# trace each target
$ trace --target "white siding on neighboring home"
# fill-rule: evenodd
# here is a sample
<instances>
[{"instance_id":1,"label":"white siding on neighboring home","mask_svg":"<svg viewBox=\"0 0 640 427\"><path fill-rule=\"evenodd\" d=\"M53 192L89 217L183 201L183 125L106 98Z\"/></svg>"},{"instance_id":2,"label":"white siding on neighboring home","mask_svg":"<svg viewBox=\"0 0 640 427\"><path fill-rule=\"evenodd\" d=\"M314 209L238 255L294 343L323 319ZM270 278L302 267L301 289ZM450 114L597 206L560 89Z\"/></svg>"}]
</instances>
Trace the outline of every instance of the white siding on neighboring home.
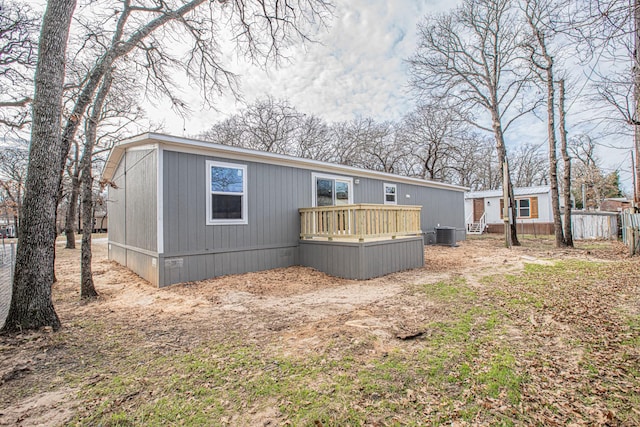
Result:
<instances>
[{"instance_id":1,"label":"white siding on neighboring home","mask_svg":"<svg viewBox=\"0 0 640 427\"><path fill-rule=\"evenodd\" d=\"M471 222L473 215L473 200L477 198L484 198L484 205L487 224L495 224L503 222L501 215L500 208L502 196L501 190L491 190L487 191L470 192L465 194L465 217L467 222ZM552 208L549 187L532 187L528 188L518 188L514 189L516 199L531 198L536 197L538 205L538 218L517 218L516 222L533 223L549 223L553 222Z\"/></svg>"}]
</instances>

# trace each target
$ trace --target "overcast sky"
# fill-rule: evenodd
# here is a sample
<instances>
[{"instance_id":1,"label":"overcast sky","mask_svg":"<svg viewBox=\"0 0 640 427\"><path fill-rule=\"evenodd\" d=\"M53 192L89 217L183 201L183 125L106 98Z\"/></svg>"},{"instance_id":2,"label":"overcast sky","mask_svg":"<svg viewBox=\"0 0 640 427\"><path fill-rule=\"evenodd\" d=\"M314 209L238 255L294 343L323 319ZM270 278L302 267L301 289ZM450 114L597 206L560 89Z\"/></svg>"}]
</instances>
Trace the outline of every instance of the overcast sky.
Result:
<instances>
[{"instance_id":1,"label":"overcast sky","mask_svg":"<svg viewBox=\"0 0 640 427\"><path fill-rule=\"evenodd\" d=\"M398 119L413 107L414 103L407 90L407 77L405 60L415 51L417 24L425 14L451 9L458 1L435 0L335 0L335 16L328 30L315 36L319 43L295 47L289 50L289 62L267 72L243 63L231 64L232 69L240 75L244 101L248 103L268 95L287 100L302 113L315 114L328 121L349 120L358 116L372 117L378 121ZM230 97L220 99L218 106L219 112L201 111L198 95L194 93L189 100L195 110L193 116L184 121L170 113L164 105L152 113L152 117L163 117L166 132L181 135L193 135L208 128L214 123L238 111L243 106Z\"/></svg>"},{"instance_id":2,"label":"overcast sky","mask_svg":"<svg viewBox=\"0 0 640 427\"><path fill-rule=\"evenodd\" d=\"M319 43L291 47L288 51L289 61L277 69L271 68L268 72L241 62L228 63L229 68L239 75L244 103L249 104L268 95L278 99L286 99L301 113L315 114L329 122L353 119L358 116L371 117L377 121L398 120L415 105L407 86L408 76L405 60L413 54L416 48L417 25L425 15L449 10L459 4L461 0L333 0L335 7L335 18L330 22L330 29L314 36ZM194 113L184 119L172 111L169 104L144 105L149 117L157 124L161 124L165 133L183 136L196 135L240 110L245 105L229 96L220 98L217 104L218 111L204 110L198 91L187 86L183 95ZM546 143L546 124L534 116L518 122L506 135L510 147L526 142ZM601 149L599 153L606 173L618 169L626 190L632 189L629 154L626 149ZM570 107L568 115L570 136L587 128L598 112L579 105L588 103L583 101ZM619 138L615 145L632 147L631 138ZM584 88L580 81L574 94ZM583 71L577 69L573 74L580 77ZM42 0L35 1L44 4Z\"/></svg>"},{"instance_id":3,"label":"overcast sky","mask_svg":"<svg viewBox=\"0 0 640 427\"><path fill-rule=\"evenodd\" d=\"M267 72L244 63L231 64L232 70L239 74L244 102L249 103L268 95L289 101L298 111L317 115L329 122L352 119L359 116L371 117L378 121L397 120L416 105L407 87L408 77L405 60L416 50L417 25L426 14L447 11L459 4L458 0L335 0L335 17L327 31L315 36L320 43L289 49L289 62L277 69L271 69ZM165 132L185 136L196 135L241 109L244 105L230 97L220 98L217 111L203 110L198 95L196 91L187 98L193 109L193 115L185 119L176 116L166 104L157 108L147 107L150 116L162 122ZM512 147L520 143L546 143L546 123L533 116L515 123L506 136L508 143ZM618 168L625 188L631 189L630 161L627 150L599 150L607 173ZM593 112L585 113L579 105L572 105L569 114L570 133L574 134L584 128ZM624 138L618 145L626 145ZM580 75L583 71L577 70L574 74Z\"/></svg>"}]
</instances>

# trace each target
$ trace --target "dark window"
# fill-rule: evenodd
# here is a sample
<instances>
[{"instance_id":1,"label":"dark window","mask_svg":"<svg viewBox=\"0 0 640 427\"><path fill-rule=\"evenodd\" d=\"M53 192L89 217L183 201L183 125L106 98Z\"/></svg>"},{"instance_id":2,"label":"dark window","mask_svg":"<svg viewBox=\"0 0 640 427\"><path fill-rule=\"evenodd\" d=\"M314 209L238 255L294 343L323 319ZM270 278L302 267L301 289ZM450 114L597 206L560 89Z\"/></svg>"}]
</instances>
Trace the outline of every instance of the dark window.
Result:
<instances>
[{"instance_id":1,"label":"dark window","mask_svg":"<svg viewBox=\"0 0 640 427\"><path fill-rule=\"evenodd\" d=\"M211 205L211 219L242 219L242 196L228 195L212 194Z\"/></svg>"},{"instance_id":2,"label":"dark window","mask_svg":"<svg viewBox=\"0 0 640 427\"><path fill-rule=\"evenodd\" d=\"M530 200L528 199L521 199L517 200L518 213L518 217L522 217L527 218L531 216L530 213Z\"/></svg>"},{"instance_id":3,"label":"dark window","mask_svg":"<svg viewBox=\"0 0 640 427\"><path fill-rule=\"evenodd\" d=\"M347 180L343 180L338 178L326 177L315 177L315 187L316 195L315 200L316 206L325 206L344 205L349 204L351 187L351 182Z\"/></svg>"},{"instance_id":4,"label":"dark window","mask_svg":"<svg viewBox=\"0 0 640 427\"><path fill-rule=\"evenodd\" d=\"M333 206L333 189L334 181L329 179L317 179L316 185L317 189L317 206Z\"/></svg>"}]
</instances>

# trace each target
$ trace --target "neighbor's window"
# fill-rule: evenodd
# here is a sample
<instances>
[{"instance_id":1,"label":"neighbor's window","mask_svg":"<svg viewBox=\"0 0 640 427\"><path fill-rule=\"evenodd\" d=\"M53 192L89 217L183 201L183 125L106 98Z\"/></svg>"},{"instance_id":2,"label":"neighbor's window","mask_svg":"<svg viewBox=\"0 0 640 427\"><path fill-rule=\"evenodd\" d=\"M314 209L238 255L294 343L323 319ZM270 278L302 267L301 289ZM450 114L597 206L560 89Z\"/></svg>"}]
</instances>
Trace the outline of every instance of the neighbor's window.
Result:
<instances>
[{"instance_id":1,"label":"neighbor's window","mask_svg":"<svg viewBox=\"0 0 640 427\"><path fill-rule=\"evenodd\" d=\"M517 208L517 216L520 218L527 218L531 217L531 208L530 199L526 198L527 199L518 199L516 200Z\"/></svg>"},{"instance_id":2,"label":"neighbor's window","mask_svg":"<svg viewBox=\"0 0 640 427\"><path fill-rule=\"evenodd\" d=\"M216 224L247 224L247 169L246 165L239 165L235 164L211 161L206 161L207 171L207 224L211 225Z\"/></svg>"},{"instance_id":3,"label":"neighbor's window","mask_svg":"<svg viewBox=\"0 0 640 427\"><path fill-rule=\"evenodd\" d=\"M397 203L397 188L396 184L389 184L385 183L383 184L384 188L384 204L389 204L396 205Z\"/></svg>"},{"instance_id":4,"label":"neighbor's window","mask_svg":"<svg viewBox=\"0 0 640 427\"><path fill-rule=\"evenodd\" d=\"M531 197L516 199L516 212L517 218L527 218L534 219L538 218L538 196L531 196ZM503 208L504 206L503 199L500 199L500 218L504 217L503 216Z\"/></svg>"}]
</instances>

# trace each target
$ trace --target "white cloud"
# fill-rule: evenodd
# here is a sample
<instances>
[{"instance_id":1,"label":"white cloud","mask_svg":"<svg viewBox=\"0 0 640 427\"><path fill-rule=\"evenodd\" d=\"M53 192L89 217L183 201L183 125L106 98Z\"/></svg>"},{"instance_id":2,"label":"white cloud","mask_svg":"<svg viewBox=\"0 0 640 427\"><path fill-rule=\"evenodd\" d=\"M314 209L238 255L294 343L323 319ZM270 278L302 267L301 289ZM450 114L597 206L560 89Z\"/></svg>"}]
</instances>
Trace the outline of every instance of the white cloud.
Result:
<instances>
[{"instance_id":1,"label":"white cloud","mask_svg":"<svg viewBox=\"0 0 640 427\"><path fill-rule=\"evenodd\" d=\"M335 0L335 16L328 30L314 36L318 43L291 47L285 52L290 61L283 63L280 68L266 71L242 62L233 65L233 69L241 75L241 84L244 100L248 103L268 95L289 100L299 111L317 115L328 121L349 120L358 116L370 116L377 120L397 120L415 105L406 89L407 81L406 66L404 62L415 50L417 23L427 13L441 11L452 7L455 3L444 0L434 1L397 0L393 2L378 0ZM243 107L230 97L222 97L218 104L219 113L211 112L197 112L187 119L187 129L183 132L183 120L176 117L163 106L153 113L153 117L164 117L167 132L182 134L193 134L210 127L213 122L223 119ZM188 96L196 105L200 105L196 96Z\"/></svg>"},{"instance_id":2,"label":"white cloud","mask_svg":"<svg viewBox=\"0 0 640 427\"><path fill-rule=\"evenodd\" d=\"M444 12L459 4L459 0L334 0L335 16L328 30L314 36L319 43L291 47L285 51L290 60L277 69L262 70L243 61L236 61L234 53L228 52L226 56L230 68L240 75L242 92L245 102L249 103L268 95L289 100L300 112L315 114L328 121L349 120L358 116L370 116L376 120L396 120L414 107L414 102L407 90L407 78L405 60L415 51L417 25L426 14ZM229 96L221 97L217 104L218 112L202 108L202 100L197 89L186 87L183 96L194 112L184 119L175 114L168 103L145 106L150 118L165 125L164 132L179 135L194 135L208 128L214 123L233 114L243 107L242 103ZM516 122L506 136L510 145L526 142L546 143L546 122L531 117ZM601 151L601 158L609 168L621 168L621 177L627 190L631 190L631 173L626 149L607 149ZM570 135L575 135L584 130L598 113L593 111L593 105L589 103L591 110L584 112L585 108L574 106L569 112ZM633 140L623 137L613 144L631 147ZM34 6L43 7L44 0L33 1Z\"/></svg>"}]
</instances>

